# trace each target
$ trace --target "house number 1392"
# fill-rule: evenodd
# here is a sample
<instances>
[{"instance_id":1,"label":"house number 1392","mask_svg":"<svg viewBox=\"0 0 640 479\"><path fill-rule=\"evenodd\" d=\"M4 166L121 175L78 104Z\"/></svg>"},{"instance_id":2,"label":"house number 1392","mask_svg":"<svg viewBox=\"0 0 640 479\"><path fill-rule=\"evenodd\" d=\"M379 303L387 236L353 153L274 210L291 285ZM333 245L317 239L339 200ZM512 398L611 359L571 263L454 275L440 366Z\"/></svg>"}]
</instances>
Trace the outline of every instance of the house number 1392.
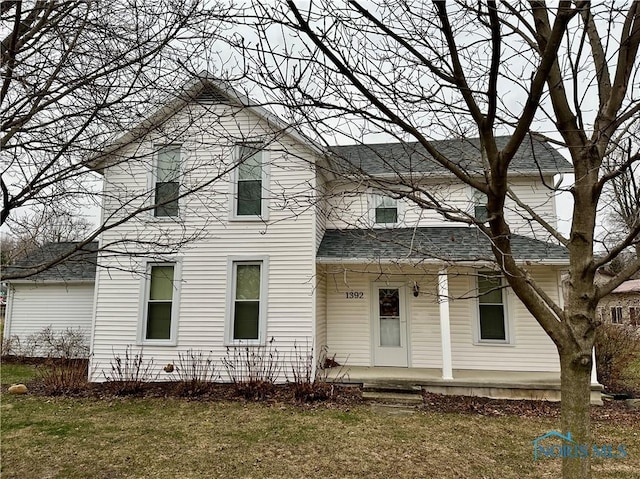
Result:
<instances>
[{"instance_id":1,"label":"house number 1392","mask_svg":"<svg viewBox=\"0 0 640 479\"><path fill-rule=\"evenodd\" d=\"M364 297L364 292L350 291L345 293L346 297L346 299L363 299Z\"/></svg>"}]
</instances>

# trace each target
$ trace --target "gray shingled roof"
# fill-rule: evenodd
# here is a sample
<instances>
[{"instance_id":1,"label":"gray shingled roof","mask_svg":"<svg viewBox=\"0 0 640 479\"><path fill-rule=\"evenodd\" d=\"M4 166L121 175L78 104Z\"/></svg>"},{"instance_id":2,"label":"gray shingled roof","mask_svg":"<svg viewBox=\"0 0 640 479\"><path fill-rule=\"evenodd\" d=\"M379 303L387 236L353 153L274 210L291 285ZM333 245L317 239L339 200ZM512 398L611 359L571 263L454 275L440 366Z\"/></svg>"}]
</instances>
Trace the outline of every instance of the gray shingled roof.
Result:
<instances>
[{"instance_id":1,"label":"gray shingled roof","mask_svg":"<svg viewBox=\"0 0 640 479\"><path fill-rule=\"evenodd\" d=\"M473 261L494 259L489 240L479 229L472 227L425 227L421 228L365 229L330 230L326 231L317 253L317 259L326 261L342 259L390 259L394 260L407 259L433 259L447 261ZM536 261L543 260L568 261L568 250L561 246L518 235L512 235L512 248L517 260L527 260Z\"/></svg>"},{"instance_id":2,"label":"gray shingled roof","mask_svg":"<svg viewBox=\"0 0 640 479\"><path fill-rule=\"evenodd\" d=\"M93 241L79 251L75 252L66 260L39 273L24 278L24 280L35 281L86 281L95 280L98 243ZM54 259L59 258L67 254L77 246L78 242L47 243L10 266L3 268L3 276L9 273L24 273L47 263Z\"/></svg>"},{"instance_id":3,"label":"gray shingled roof","mask_svg":"<svg viewBox=\"0 0 640 479\"><path fill-rule=\"evenodd\" d=\"M421 144L415 142L397 143L363 144L330 147L332 152L337 158L336 166L342 173L359 172L374 175L412 172L416 173L447 174L447 170L433 160ZM528 174L537 174L541 172L551 174L572 172L572 165L554 148L550 144L532 136L525 140L511 162L509 171L513 173ZM482 170L480 156L480 142L478 138L466 139L435 140L431 143L449 159L455 162L470 173L480 174ZM499 149L504 148L510 137L503 136L495 138Z\"/></svg>"}]
</instances>

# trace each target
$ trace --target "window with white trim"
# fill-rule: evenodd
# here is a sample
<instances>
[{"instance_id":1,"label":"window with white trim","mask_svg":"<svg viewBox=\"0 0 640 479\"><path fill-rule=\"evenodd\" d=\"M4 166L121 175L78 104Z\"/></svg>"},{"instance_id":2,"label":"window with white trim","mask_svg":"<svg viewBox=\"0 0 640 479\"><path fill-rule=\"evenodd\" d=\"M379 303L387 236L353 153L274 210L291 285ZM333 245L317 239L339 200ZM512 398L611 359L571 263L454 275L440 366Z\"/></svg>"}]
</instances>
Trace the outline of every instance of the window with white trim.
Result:
<instances>
[{"instance_id":1,"label":"window with white trim","mask_svg":"<svg viewBox=\"0 0 640 479\"><path fill-rule=\"evenodd\" d=\"M228 322L227 327L227 339L229 343L259 344L264 341L266 314L266 274L267 262L265 258L260 260L244 260L232 261L230 270L231 276L231 281Z\"/></svg>"},{"instance_id":2,"label":"window with white trim","mask_svg":"<svg viewBox=\"0 0 640 479\"><path fill-rule=\"evenodd\" d=\"M478 307L478 340L482 342L508 342L508 330L504 291L502 277L498 272L486 271L484 272L479 272L477 277Z\"/></svg>"},{"instance_id":3,"label":"window with white trim","mask_svg":"<svg viewBox=\"0 0 640 479\"><path fill-rule=\"evenodd\" d=\"M640 307L630 307L629 309L629 313L630 325L635 326L640 326Z\"/></svg>"},{"instance_id":4,"label":"window with white trim","mask_svg":"<svg viewBox=\"0 0 640 479\"><path fill-rule=\"evenodd\" d=\"M265 154L261 144L255 143L245 143L236 145L236 160L238 165L235 171L235 190L233 212L233 217L246 219L259 218L264 217L266 213L265 192L267 178L265 161Z\"/></svg>"},{"instance_id":5,"label":"window with white trim","mask_svg":"<svg viewBox=\"0 0 640 479\"><path fill-rule=\"evenodd\" d=\"M610 311L612 324L622 324L623 322L623 311L622 307L617 306L615 307L611 307Z\"/></svg>"},{"instance_id":6,"label":"window with white trim","mask_svg":"<svg viewBox=\"0 0 640 479\"><path fill-rule=\"evenodd\" d=\"M145 292L145 304L143 320L143 341L173 341L177 313L176 300L177 290L176 286L177 282L176 263L149 263L148 267Z\"/></svg>"},{"instance_id":7,"label":"window with white trim","mask_svg":"<svg viewBox=\"0 0 640 479\"><path fill-rule=\"evenodd\" d=\"M370 197L370 214L372 222L375 224L394 225L398 223L399 211L397 199L391 197L378 194L372 194Z\"/></svg>"},{"instance_id":8,"label":"window with white trim","mask_svg":"<svg viewBox=\"0 0 640 479\"><path fill-rule=\"evenodd\" d=\"M168 145L159 149L157 154L153 176L154 180L154 216L159 217L174 217L179 215L179 187L180 165L180 145Z\"/></svg>"},{"instance_id":9,"label":"window with white trim","mask_svg":"<svg viewBox=\"0 0 640 479\"><path fill-rule=\"evenodd\" d=\"M488 217L487 206L487 195L479 191L475 190L473 196L472 205L473 203L473 217L478 221L483 223L487 221Z\"/></svg>"}]
</instances>

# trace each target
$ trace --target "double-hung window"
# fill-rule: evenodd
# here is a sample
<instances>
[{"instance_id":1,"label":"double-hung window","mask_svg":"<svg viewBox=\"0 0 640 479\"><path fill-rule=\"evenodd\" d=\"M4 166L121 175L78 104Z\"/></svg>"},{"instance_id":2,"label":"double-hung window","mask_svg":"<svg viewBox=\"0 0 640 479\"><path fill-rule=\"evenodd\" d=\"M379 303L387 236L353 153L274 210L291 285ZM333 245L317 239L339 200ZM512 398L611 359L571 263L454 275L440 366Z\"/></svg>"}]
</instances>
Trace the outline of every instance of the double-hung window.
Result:
<instances>
[{"instance_id":1,"label":"double-hung window","mask_svg":"<svg viewBox=\"0 0 640 479\"><path fill-rule=\"evenodd\" d=\"M473 195L473 201L472 199L473 207L473 216L475 220L482 223L486 222L488 218L487 205L487 196L483 192L475 191Z\"/></svg>"},{"instance_id":2,"label":"double-hung window","mask_svg":"<svg viewBox=\"0 0 640 479\"><path fill-rule=\"evenodd\" d=\"M398 201L394 198L382 195L375 194L371 196L371 216L374 224L396 225L398 221Z\"/></svg>"},{"instance_id":3,"label":"double-hung window","mask_svg":"<svg viewBox=\"0 0 640 479\"><path fill-rule=\"evenodd\" d=\"M265 217L265 212L264 192L266 176L264 160L264 152L259 144L241 144L236 147L237 155L236 182L234 213L234 217Z\"/></svg>"},{"instance_id":4,"label":"double-hung window","mask_svg":"<svg viewBox=\"0 0 640 479\"><path fill-rule=\"evenodd\" d=\"M501 274L494 272L488 271L479 273L477 279L478 305L478 340L482 342L508 342L508 330L506 317L504 293Z\"/></svg>"},{"instance_id":5,"label":"double-hung window","mask_svg":"<svg viewBox=\"0 0 640 479\"><path fill-rule=\"evenodd\" d=\"M629 307L629 315L630 325L635 326L640 326L640 307Z\"/></svg>"},{"instance_id":6,"label":"double-hung window","mask_svg":"<svg viewBox=\"0 0 640 479\"><path fill-rule=\"evenodd\" d=\"M177 282L176 263L150 263L147 272L143 335L144 341L173 341L176 317Z\"/></svg>"},{"instance_id":7,"label":"double-hung window","mask_svg":"<svg viewBox=\"0 0 640 479\"><path fill-rule=\"evenodd\" d=\"M619 306L615 306L617 307L611 307L610 311L611 313L611 322L614 324L622 324L623 322L623 308Z\"/></svg>"},{"instance_id":8,"label":"double-hung window","mask_svg":"<svg viewBox=\"0 0 640 479\"><path fill-rule=\"evenodd\" d=\"M259 344L264 341L266 314L266 277L267 259L251 260L232 261L230 265L231 281L229 309L229 315L227 339L231 343L241 342L245 344Z\"/></svg>"},{"instance_id":9,"label":"double-hung window","mask_svg":"<svg viewBox=\"0 0 640 479\"><path fill-rule=\"evenodd\" d=\"M179 215L179 185L180 163L180 146L176 145L169 145L159 149L155 166L154 173L155 192L154 201L155 206L153 214L157 217L174 217Z\"/></svg>"}]
</instances>

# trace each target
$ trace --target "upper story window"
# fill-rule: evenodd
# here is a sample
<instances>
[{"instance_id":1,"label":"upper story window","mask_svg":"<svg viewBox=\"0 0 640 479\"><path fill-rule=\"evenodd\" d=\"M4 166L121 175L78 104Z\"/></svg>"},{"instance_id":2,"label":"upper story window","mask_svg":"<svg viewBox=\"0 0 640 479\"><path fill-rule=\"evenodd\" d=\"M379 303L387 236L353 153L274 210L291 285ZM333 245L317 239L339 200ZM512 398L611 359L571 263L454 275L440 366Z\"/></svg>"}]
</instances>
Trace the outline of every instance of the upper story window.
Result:
<instances>
[{"instance_id":1,"label":"upper story window","mask_svg":"<svg viewBox=\"0 0 640 479\"><path fill-rule=\"evenodd\" d=\"M154 185L155 189L154 204L155 204L154 213L155 217L171 217L178 216L179 212L179 185L180 163L180 146L174 145L169 145L159 149L157 156L154 172Z\"/></svg>"},{"instance_id":2,"label":"upper story window","mask_svg":"<svg viewBox=\"0 0 640 479\"><path fill-rule=\"evenodd\" d=\"M501 274L491 271L482 271L478 273L477 282L478 304L478 340L481 342L509 342L508 329L503 287Z\"/></svg>"},{"instance_id":3,"label":"upper story window","mask_svg":"<svg viewBox=\"0 0 640 479\"><path fill-rule=\"evenodd\" d=\"M265 151L261 149L261 145L257 144L241 144L236 146L236 156L238 165L235 171L235 184L234 207L233 216L237 218L249 219L265 218L267 208L265 198L266 183L267 179L265 160Z\"/></svg>"},{"instance_id":4,"label":"upper story window","mask_svg":"<svg viewBox=\"0 0 640 479\"><path fill-rule=\"evenodd\" d=\"M398 211L398 200L387 196L375 194L371 195L370 214L374 224L380 224L393 225L398 223L399 212Z\"/></svg>"},{"instance_id":5,"label":"upper story window","mask_svg":"<svg viewBox=\"0 0 640 479\"><path fill-rule=\"evenodd\" d=\"M486 222L488 218L487 205L487 195L479 191L475 191L473 195L472 203L473 207L473 216L477 221L482 223Z\"/></svg>"}]
</instances>

